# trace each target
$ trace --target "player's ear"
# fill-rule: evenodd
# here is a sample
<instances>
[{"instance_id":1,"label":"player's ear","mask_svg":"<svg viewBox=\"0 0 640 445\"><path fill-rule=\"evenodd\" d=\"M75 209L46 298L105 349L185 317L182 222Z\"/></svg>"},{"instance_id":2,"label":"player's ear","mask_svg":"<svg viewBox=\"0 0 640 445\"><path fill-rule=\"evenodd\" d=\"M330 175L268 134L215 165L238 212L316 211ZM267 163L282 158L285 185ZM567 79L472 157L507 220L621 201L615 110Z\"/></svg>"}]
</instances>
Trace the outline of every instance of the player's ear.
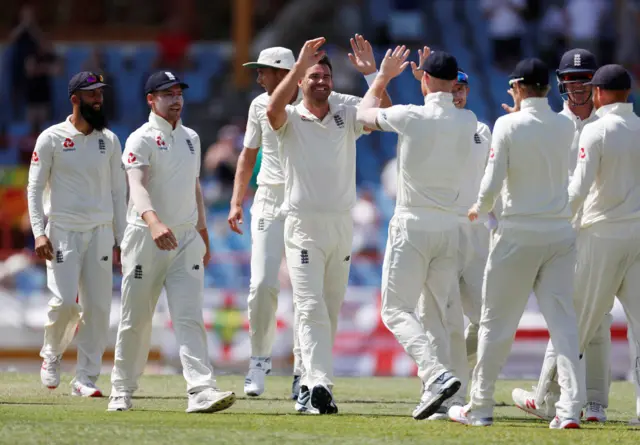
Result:
<instances>
[{"instance_id":1,"label":"player's ear","mask_svg":"<svg viewBox=\"0 0 640 445\"><path fill-rule=\"evenodd\" d=\"M146 98L148 106L151 107L151 106L153 102L153 95L149 93L150 94L147 94Z\"/></svg>"},{"instance_id":2,"label":"player's ear","mask_svg":"<svg viewBox=\"0 0 640 445\"><path fill-rule=\"evenodd\" d=\"M70 103L71 101L72 105L78 105L80 104L80 100L78 96L76 94L72 94L70 98Z\"/></svg>"}]
</instances>

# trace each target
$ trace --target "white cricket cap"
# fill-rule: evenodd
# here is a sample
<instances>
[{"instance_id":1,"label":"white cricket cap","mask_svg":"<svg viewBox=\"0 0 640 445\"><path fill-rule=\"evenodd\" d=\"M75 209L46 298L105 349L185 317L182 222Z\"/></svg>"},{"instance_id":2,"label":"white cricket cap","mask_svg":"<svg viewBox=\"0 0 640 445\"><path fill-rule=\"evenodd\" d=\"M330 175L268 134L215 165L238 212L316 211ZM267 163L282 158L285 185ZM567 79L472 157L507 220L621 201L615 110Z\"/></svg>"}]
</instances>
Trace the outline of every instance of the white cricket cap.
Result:
<instances>
[{"instance_id":1,"label":"white cricket cap","mask_svg":"<svg viewBox=\"0 0 640 445\"><path fill-rule=\"evenodd\" d=\"M251 62L243 64L243 66L251 68L258 68L269 67L278 69L291 70L296 62L293 52L289 49L282 47L271 47L273 48L268 48L260 52L257 62Z\"/></svg>"}]
</instances>

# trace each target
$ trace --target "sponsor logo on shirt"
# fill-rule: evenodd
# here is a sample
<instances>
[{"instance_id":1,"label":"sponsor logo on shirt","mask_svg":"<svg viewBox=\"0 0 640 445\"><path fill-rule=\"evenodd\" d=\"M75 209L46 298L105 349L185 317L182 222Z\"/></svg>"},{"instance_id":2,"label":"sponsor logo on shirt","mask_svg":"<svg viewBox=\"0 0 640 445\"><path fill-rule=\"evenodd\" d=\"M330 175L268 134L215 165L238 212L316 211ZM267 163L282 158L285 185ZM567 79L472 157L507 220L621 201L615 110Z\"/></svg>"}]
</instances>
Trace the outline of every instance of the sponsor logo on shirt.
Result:
<instances>
[{"instance_id":1,"label":"sponsor logo on shirt","mask_svg":"<svg viewBox=\"0 0 640 445\"><path fill-rule=\"evenodd\" d=\"M39 158L37 153L35 150L32 155L32 162L35 163L39 162Z\"/></svg>"},{"instance_id":2,"label":"sponsor logo on shirt","mask_svg":"<svg viewBox=\"0 0 640 445\"><path fill-rule=\"evenodd\" d=\"M156 143L160 150L167 150L168 148L166 145L166 144L161 135L158 135L156 138Z\"/></svg>"},{"instance_id":3,"label":"sponsor logo on shirt","mask_svg":"<svg viewBox=\"0 0 640 445\"><path fill-rule=\"evenodd\" d=\"M70 138L66 138L63 143L63 151L75 151L75 145L72 139Z\"/></svg>"},{"instance_id":4,"label":"sponsor logo on shirt","mask_svg":"<svg viewBox=\"0 0 640 445\"><path fill-rule=\"evenodd\" d=\"M585 148L581 147L579 151L579 158L581 159L585 159L586 157L586 152Z\"/></svg>"},{"instance_id":5,"label":"sponsor logo on shirt","mask_svg":"<svg viewBox=\"0 0 640 445\"><path fill-rule=\"evenodd\" d=\"M195 154L194 146L193 145L190 139L186 139L186 142L190 151L191 154Z\"/></svg>"},{"instance_id":6,"label":"sponsor logo on shirt","mask_svg":"<svg viewBox=\"0 0 640 445\"><path fill-rule=\"evenodd\" d=\"M130 164L134 163L137 159L135 155L133 153L129 153L127 160L128 163Z\"/></svg>"},{"instance_id":7,"label":"sponsor logo on shirt","mask_svg":"<svg viewBox=\"0 0 640 445\"><path fill-rule=\"evenodd\" d=\"M345 127L345 123L342 115L343 113L341 112L339 113L334 115L334 120L337 126L342 129L343 128Z\"/></svg>"},{"instance_id":8,"label":"sponsor logo on shirt","mask_svg":"<svg viewBox=\"0 0 640 445\"><path fill-rule=\"evenodd\" d=\"M494 158L495 156L494 150L492 146L490 149L489 159L490 158Z\"/></svg>"},{"instance_id":9,"label":"sponsor logo on shirt","mask_svg":"<svg viewBox=\"0 0 640 445\"><path fill-rule=\"evenodd\" d=\"M99 150L101 154L105 154L106 150L106 146L104 141L103 139L99 139L98 142Z\"/></svg>"},{"instance_id":10,"label":"sponsor logo on shirt","mask_svg":"<svg viewBox=\"0 0 640 445\"><path fill-rule=\"evenodd\" d=\"M304 122L313 122L313 119L307 117L303 115L301 115L301 120Z\"/></svg>"}]
</instances>

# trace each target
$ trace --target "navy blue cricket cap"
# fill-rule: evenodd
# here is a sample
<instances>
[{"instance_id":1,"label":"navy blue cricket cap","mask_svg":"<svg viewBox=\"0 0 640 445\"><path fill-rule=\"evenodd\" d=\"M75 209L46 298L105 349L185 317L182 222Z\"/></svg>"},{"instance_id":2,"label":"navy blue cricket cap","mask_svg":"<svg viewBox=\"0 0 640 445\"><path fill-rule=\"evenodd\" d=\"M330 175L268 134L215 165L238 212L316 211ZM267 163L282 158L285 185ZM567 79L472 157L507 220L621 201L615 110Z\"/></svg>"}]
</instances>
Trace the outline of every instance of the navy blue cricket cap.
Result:
<instances>
[{"instance_id":1,"label":"navy blue cricket cap","mask_svg":"<svg viewBox=\"0 0 640 445\"><path fill-rule=\"evenodd\" d=\"M519 62L510 76L510 85L517 82L526 85L544 86L549 85L549 70L547 65L539 59L535 58L528 58Z\"/></svg>"},{"instance_id":2,"label":"navy blue cricket cap","mask_svg":"<svg viewBox=\"0 0 640 445\"><path fill-rule=\"evenodd\" d=\"M102 75L87 71L83 71L76 74L70 79L68 86L68 94L70 98L75 92L79 90L86 91L92 90L103 87L110 86L105 83Z\"/></svg>"},{"instance_id":3,"label":"navy blue cricket cap","mask_svg":"<svg viewBox=\"0 0 640 445\"><path fill-rule=\"evenodd\" d=\"M453 80L457 79L458 73L458 64L456 58L450 54L443 51L434 51L429 56L424 63L423 70L433 77L444 80Z\"/></svg>"},{"instance_id":4,"label":"navy blue cricket cap","mask_svg":"<svg viewBox=\"0 0 640 445\"><path fill-rule=\"evenodd\" d=\"M605 90L627 90L631 89L632 83L631 77L625 68L620 65L614 64L605 65L598 69L591 80L591 81L586 84L601 88Z\"/></svg>"},{"instance_id":5,"label":"navy blue cricket cap","mask_svg":"<svg viewBox=\"0 0 640 445\"><path fill-rule=\"evenodd\" d=\"M559 66L556 72L558 76L566 74L581 73L594 73L598 68L598 64L595 55L588 50L577 48L565 52L561 59Z\"/></svg>"},{"instance_id":6,"label":"navy blue cricket cap","mask_svg":"<svg viewBox=\"0 0 640 445\"><path fill-rule=\"evenodd\" d=\"M189 88L188 84L183 82L174 74L170 72L166 71L159 71L151 75L146 82L145 87L145 94L149 94L154 92L168 89L175 85L179 85L183 89Z\"/></svg>"}]
</instances>

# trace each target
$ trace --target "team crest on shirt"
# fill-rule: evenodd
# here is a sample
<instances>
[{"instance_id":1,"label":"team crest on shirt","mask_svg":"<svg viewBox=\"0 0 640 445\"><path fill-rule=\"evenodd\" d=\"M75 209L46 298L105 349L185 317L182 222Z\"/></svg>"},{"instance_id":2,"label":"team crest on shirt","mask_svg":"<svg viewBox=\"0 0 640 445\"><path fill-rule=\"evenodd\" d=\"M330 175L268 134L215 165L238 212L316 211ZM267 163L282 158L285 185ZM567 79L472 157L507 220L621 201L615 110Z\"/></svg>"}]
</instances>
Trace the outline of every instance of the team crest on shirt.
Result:
<instances>
[{"instance_id":1,"label":"team crest on shirt","mask_svg":"<svg viewBox=\"0 0 640 445\"><path fill-rule=\"evenodd\" d=\"M167 150L168 148L166 145L166 143L160 134L156 138L156 143L159 149L162 150Z\"/></svg>"},{"instance_id":2,"label":"team crest on shirt","mask_svg":"<svg viewBox=\"0 0 640 445\"><path fill-rule=\"evenodd\" d=\"M186 142L188 147L191 154L195 154L195 152L194 147L191 140L190 139L186 139Z\"/></svg>"},{"instance_id":3,"label":"team crest on shirt","mask_svg":"<svg viewBox=\"0 0 640 445\"><path fill-rule=\"evenodd\" d=\"M338 128L344 128L345 126L344 118L343 117L344 113L342 110L334 115L334 120Z\"/></svg>"},{"instance_id":4,"label":"team crest on shirt","mask_svg":"<svg viewBox=\"0 0 640 445\"><path fill-rule=\"evenodd\" d=\"M103 139L99 139L98 142L99 150L101 154L105 154L106 152L106 145Z\"/></svg>"},{"instance_id":5,"label":"team crest on shirt","mask_svg":"<svg viewBox=\"0 0 640 445\"><path fill-rule=\"evenodd\" d=\"M65 138L65 139L63 143L63 150L64 152L71 151L75 151L75 145L72 139L70 138Z\"/></svg>"},{"instance_id":6,"label":"team crest on shirt","mask_svg":"<svg viewBox=\"0 0 640 445\"><path fill-rule=\"evenodd\" d=\"M478 133L475 133L474 136L474 140L476 144L481 144L482 142L482 141Z\"/></svg>"}]
</instances>

